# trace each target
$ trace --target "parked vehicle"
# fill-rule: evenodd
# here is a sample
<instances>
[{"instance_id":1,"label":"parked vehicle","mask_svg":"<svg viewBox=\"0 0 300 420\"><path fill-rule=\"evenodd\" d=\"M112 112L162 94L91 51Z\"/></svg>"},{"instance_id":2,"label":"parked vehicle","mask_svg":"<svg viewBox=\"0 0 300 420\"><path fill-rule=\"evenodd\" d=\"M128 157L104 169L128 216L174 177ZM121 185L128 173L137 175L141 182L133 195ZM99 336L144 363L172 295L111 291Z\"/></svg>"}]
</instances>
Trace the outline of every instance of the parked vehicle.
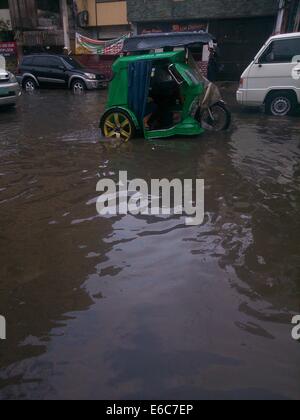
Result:
<instances>
[{"instance_id":1,"label":"parked vehicle","mask_svg":"<svg viewBox=\"0 0 300 420\"><path fill-rule=\"evenodd\" d=\"M87 89L88 90L97 89L105 86L107 81L104 75L94 70L87 69L74 59L68 56L62 55L40 54L28 55L23 58L19 67L17 77L19 82L25 90L31 92L42 86L59 86L71 89L76 93L80 93Z\"/></svg>"},{"instance_id":2,"label":"parked vehicle","mask_svg":"<svg viewBox=\"0 0 300 420\"><path fill-rule=\"evenodd\" d=\"M19 97L21 93L20 90L19 85L15 76L11 73L5 70L0 68L0 106L7 106L11 107L15 106Z\"/></svg>"},{"instance_id":3,"label":"parked vehicle","mask_svg":"<svg viewBox=\"0 0 300 420\"><path fill-rule=\"evenodd\" d=\"M194 136L202 134L205 129L223 130L228 128L230 124L230 114L216 86L206 80L201 73L189 50L189 46L212 43L214 38L207 33L195 33L159 34L133 37L126 40L124 46L124 51L127 55L117 60L113 67L114 76L109 88L109 96L105 112L101 118L100 127L104 136L110 138L118 138L127 141L134 137L137 132L142 133L146 139L164 138L183 135Z\"/></svg>"},{"instance_id":4,"label":"parked vehicle","mask_svg":"<svg viewBox=\"0 0 300 420\"><path fill-rule=\"evenodd\" d=\"M293 113L300 104L300 33L292 33L271 37L257 55L254 60L245 71L242 76L239 89L237 93L237 100L241 105L250 106L260 106L264 105L267 113L276 116L285 116Z\"/></svg>"}]
</instances>

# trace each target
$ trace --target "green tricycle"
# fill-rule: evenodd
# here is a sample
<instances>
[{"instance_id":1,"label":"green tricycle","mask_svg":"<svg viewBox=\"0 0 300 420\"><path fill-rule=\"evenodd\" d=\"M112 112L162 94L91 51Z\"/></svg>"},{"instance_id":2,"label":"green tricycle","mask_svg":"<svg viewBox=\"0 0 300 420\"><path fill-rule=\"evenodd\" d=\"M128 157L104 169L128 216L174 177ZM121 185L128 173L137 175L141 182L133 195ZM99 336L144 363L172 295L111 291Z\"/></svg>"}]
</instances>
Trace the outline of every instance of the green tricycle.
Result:
<instances>
[{"instance_id":1,"label":"green tricycle","mask_svg":"<svg viewBox=\"0 0 300 420\"><path fill-rule=\"evenodd\" d=\"M192 47L208 44L213 45L214 39L211 35L205 32L196 33L154 34L131 37L124 42L123 56L116 60L113 66L113 77L109 87L108 100L105 111L101 118L100 125L103 137L120 139L127 142L138 134L143 136L147 139L167 138L177 136L198 136L206 130L212 130L219 131L228 129L231 122L231 115L216 85L208 81L202 74L191 52Z\"/></svg>"}]
</instances>

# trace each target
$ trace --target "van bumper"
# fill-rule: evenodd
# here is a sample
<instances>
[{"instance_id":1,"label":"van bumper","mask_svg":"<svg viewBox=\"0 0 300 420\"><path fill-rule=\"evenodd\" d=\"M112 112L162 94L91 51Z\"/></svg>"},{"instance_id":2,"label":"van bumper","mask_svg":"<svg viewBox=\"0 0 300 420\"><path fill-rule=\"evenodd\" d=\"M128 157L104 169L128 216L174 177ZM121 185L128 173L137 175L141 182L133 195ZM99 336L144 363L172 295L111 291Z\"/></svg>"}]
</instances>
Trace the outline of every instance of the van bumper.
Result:
<instances>
[{"instance_id":1,"label":"van bumper","mask_svg":"<svg viewBox=\"0 0 300 420\"><path fill-rule=\"evenodd\" d=\"M246 100L246 91L242 89L239 89L237 92L236 96L237 102L241 105L247 105Z\"/></svg>"},{"instance_id":2,"label":"van bumper","mask_svg":"<svg viewBox=\"0 0 300 420\"><path fill-rule=\"evenodd\" d=\"M243 106L250 107L260 107L264 105L265 99L268 93L268 90L259 89L255 90L240 89L237 91L236 98L238 103Z\"/></svg>"},{"instance_id":3,"label":"van bumper","mask_svg":"<svg viewBox=\"0 0 300 420\"><path fill-rule=\"evenodd\" d=\"M86 79L85 77L85 83L88 90L93 90L100 89L107 86L107 81L105 80L101 81L97 80Z\"/></svg>"}]
</instances>

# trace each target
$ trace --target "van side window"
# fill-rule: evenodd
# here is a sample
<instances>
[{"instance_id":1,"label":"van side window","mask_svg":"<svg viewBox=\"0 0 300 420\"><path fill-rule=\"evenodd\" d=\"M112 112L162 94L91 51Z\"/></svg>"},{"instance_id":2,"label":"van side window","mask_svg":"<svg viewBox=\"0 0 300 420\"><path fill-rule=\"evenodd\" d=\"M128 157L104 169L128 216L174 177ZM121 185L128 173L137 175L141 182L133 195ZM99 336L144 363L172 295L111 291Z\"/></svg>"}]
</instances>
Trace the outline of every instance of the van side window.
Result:
<instances>
[{"instance_id":1,"label":"van side window","mask_svg":"<svg viewBox=\"0 0 300 420\"><path fill-rule=\"evenodd\" d=\"M264 52L259 61L261 64L284 63L292 63L295 56L300 56L300 38L296 38L294 39L286 39L282 40L274 41L270 44L266 51Z\"/></svg>"}]
</instances>

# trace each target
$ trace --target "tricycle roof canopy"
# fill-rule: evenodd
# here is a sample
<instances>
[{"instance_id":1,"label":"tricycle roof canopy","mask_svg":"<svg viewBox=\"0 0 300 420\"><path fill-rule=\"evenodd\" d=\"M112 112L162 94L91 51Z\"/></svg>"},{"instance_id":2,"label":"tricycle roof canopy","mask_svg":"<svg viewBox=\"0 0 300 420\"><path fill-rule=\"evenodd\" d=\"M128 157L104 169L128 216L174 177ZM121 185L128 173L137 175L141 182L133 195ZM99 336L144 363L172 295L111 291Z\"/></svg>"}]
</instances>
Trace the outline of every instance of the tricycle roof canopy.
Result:
<instances>
[{"instance_id":1,"label":"tricycle roof canopy","mask_svg":"<svg viewBox=\"0 0 300 420\"><path fill-rule=\"evenodd\" d=\"M167 33L151 34L136 36L129 38L125 39L123 51L125 52L129 52L146 51L156 49L171 47L188 47L197 44L208 44L214 41L214 37L206 32L182 32L178 33Z\"/></svg>"}]
</instances>

